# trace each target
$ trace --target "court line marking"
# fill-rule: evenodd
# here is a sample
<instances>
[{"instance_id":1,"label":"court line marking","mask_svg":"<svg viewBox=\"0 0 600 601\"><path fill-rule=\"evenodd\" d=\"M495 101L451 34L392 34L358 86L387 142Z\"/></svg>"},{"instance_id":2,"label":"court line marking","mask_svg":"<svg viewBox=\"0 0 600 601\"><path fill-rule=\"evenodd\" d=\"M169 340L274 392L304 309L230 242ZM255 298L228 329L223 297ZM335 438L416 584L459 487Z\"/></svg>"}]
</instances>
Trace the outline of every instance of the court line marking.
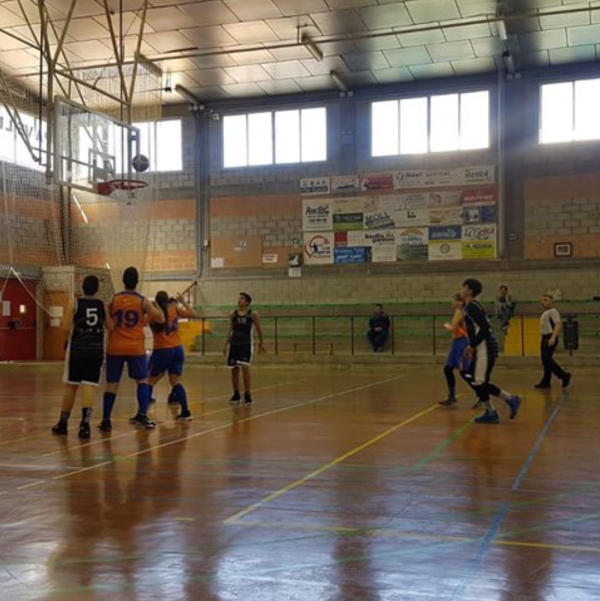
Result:
<instances>
[{"instance_id":1,"label":"court line marking","mask_svg":"<svg viewBox=\"0 0 600 601\"><path fill-rule=\"evenodd\" d=\"M36 456L37 457L45 457L60 453L70 449L78 449L96 445L109 440L114 440L140 431L136 429L132 429L127 432L113 436L92 441L92 442L72 446ZM8 444L27 441L49 434L49 427L40 432L23 437L4 441L0 441L0 447ZM279 383L261 387L255 389L256 391L269 389L306 380L304 376L303 378L287 380ZM200 401L193 401L196 405L203 402L209 402L226 399L231 395L225 394L206 398ZM199 419L204 416L221 411L231 410L231 407L227 407L207 413L202 413ZM113 419L112 421L120 423L129 423L129 419ZM131 396L127 395L130 399L135 399L135 395ZM158 425L171 422L164 422L159 422ZM49 436L48 440L53 440Z\"/></svg>"},{"instance_id":2,"label":"court line marking","mask_svg":"<svg viewBox=\"0 0 600 601\"><path fill-rule=\"evenodd\" d=\"M334 533L351 536L356 535L365 535L371 537L379 536L392 538L415 539L436 540L442 542L470 543L477 542L481 538L477 538L455 535L430 534L419 532L407 531L390 528L376 528L368 529L338 526L330 526L314 524L273 522L258 520L251 521L237 522L233 524L240 526L260 527L278 530ZM567 551L600 553L600 547L596 547L581 545L573 545L554 543L547 543L535 541L523 541L499 538L491 543L495 546L512 546L538 548ZM519 530L512 534L518 534L523 531ZM595 519L592 515L585 519Z\"/></svg>"},{"instance_id":3,"label":"court line marking","mask_svg":"<svg viewBox=\"0 0 600 601\"><path fill-rule=\"evenodd\" d=\"M451 601L455 601L466 591L482 564L506 516L510 510L510 503L503 502L500 508L482 541L478 551L471 563L471 565L467 572L455 589L451 597ZM559 412L561 407L560 400L550 415L546 420L528 456L515 479L511 488L514 492L518 491L519 487L526 476L551 426Z\"/></svg>"},{"instance_id":4,"label":"court line marking","mask_svg":"<svg viewBox=\"0 0 600 601\"><path fill-rule=\"evenodd\" d=\"M236 522L270 502L282 496L292 490L303 485L310 480L331 468L369 447L372 446L384 438L392 434L404 426L409 424L438 408L437 403L419 412L397 424L389 428L367 441L359 445L293 482L269 494L257 502L238 512L223 521L227 524Z\"/></svg>"},{"instance_id":5,"label":"court line marking","mask_svg":"<svg viewBox=\"0 0 600 601\"><path fill-rule=\"evenodd\" d=\"M115 462L148 453L155 450L176 444L215 432L229 428L233 425L253 421L262 417L266 417L287 411L293 409L306 406L376 386L400 379L405 375L401 374L392 377L374 381L366 384L326 395L313 399L274 409L236 420L227 422L202 431L198 432L160 444L114 459L109 460L85 467L63 474L51 477L47 482L62 479L84 473Z\"/></svg>"}]
</instances>

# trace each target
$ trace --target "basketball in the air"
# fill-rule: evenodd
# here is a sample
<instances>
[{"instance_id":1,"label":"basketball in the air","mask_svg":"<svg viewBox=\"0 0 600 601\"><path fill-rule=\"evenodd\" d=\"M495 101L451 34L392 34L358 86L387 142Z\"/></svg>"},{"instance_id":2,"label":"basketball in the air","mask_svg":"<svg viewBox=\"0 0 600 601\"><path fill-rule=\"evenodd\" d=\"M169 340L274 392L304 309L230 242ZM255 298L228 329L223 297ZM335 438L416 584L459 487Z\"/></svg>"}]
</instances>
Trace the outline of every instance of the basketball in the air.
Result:
<instances>
[{"instance_id":1,"label":"basketball in the air","mask_svg":"<svg viewBox=\"0 0 600 601\"><path fill-rule=\"evenodd\" d=\"M149 167L149 159L144 155L140 154L135 156L132 160L132 164L134 168L137 172L145 172Z\"/></svg>"}]
</instances>

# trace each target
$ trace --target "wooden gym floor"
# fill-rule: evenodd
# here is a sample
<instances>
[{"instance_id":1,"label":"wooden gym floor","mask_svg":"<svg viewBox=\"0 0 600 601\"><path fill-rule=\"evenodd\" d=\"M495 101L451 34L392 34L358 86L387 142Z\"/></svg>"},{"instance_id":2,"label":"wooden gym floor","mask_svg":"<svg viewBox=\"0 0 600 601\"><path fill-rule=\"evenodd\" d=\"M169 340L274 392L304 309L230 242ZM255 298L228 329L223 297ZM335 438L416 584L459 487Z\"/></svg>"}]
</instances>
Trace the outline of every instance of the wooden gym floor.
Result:
<instances>
[{"instance_id":1,"label":"wooden gym floor","mask_svg":"<svg viewBox=\"0 0 600 601\"><path fill-rule=\"evenodd\" d=\"M255 368L255 406L235 409L228 407L228 374L224 369L190 368L185 375L195 419L190 424L175 423L162 386L154 414L160 424L156 431L137 431L125 421L134 412L133 389L128 383L117 402L113 434L103 436L94 428L91 442L77 440L78 405L66 439L48 433L57 416L61 390L59 371L0 371L0 600L90 600L306 601L467 601L588 601L600 599L600 484L599 479L600 395L594 370L576 372L569 396L556 388L546 395L530 389L540 373L532 369L496 370L496 382L525 396L521 412L514 422L507 421L504 406L500 425L473 425L472 395L461 385L460 409L437 408L444 389L440 367L388 367L380 369Z\"/></svg>"}]
</instances>

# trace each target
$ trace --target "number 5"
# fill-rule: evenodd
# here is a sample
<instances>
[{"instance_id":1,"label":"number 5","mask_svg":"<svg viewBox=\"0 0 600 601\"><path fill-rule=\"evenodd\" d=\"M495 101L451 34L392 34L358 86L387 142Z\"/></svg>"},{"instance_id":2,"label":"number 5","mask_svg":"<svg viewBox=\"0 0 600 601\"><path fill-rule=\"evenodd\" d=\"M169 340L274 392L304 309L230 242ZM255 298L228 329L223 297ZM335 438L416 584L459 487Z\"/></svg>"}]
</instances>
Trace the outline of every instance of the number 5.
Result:
<instances>
[{"instance_id":1,"label":"number 5","mask_svg":"<svg viewBox=\"0 0 600 601\"><path fill-rule=\"evenodd\" d=\"M93 327L97 325L99 320L97 312L97 308L87 308L86 311L86 325L90 327Z\"/></svg>"}]
</instances>

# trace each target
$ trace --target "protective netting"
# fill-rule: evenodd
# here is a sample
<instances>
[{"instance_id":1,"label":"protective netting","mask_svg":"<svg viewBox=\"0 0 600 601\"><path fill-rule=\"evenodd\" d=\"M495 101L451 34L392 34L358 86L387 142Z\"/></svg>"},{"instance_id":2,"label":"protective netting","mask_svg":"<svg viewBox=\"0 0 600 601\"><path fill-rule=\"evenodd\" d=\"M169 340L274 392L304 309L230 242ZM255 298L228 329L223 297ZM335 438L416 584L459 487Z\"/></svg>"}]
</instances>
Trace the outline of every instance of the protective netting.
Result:
<instances>
[{"instance_id":1,"label":"protective netting","mask_svg":"<svg viewBox=\"0 0 600 601\"><path fill-rule=\"evenodd\" d=\"M117 68L96 69L77 73L79 78L104 91L99 93L88 87L79 86L75 100L75 105L57 102L57 134L56 145L61 157L68 156L81 163L73 163L71 174L75 180L83 178L83 188L102 182L118 181L127 187L131 180L142 181L147 186L134 190L115 190L106 196L73 187L71 191L69 232L70 238L68 245L70 260L79 267L104 268L110 272L115 288L121 288L121 272L131 264L137 267L143 280L145 273L152 270L151 243L151 218L157 195L156 177L152 170L153 159L156 155L154 125L161 118L162 98L162 80L159 72L140 63L136 69L133 65L125 65L122 70L123 82ZM113 100L123 96L123 87L129 90L134 101L130 115L126 106ZM140 155L148 158L151 167L146 171L137 173L132 161ZM90 112L80 109L82 95L85 100L85 106ZM131 127L123 126L131 120Z\"/></svg>"},{"instance_id":2,"label":"protective netting","mask_svg":"<svg viewBox=\"0 0 600 601\"><path fill-rule=\"evenodd\" d=\"M121 271L132 264L138 268L142 279L147 271L152 269L150 252L150 222L156 197L155 175L152 170L153 157L156 156L154 126L161 118L162 78L158 68L140 63L124 65L121 70L114 66L75 71L74 76L88 85L76 83L59 74L54 80L50 91L46 81L40 95L27 88L26 83L0 74L0 267L0 292L7 278L52 266L73 265L83 272L94 269L111 276L115 288L121 287ZM146 186L135 191L118 191L105 195L95 193L98 182L114 180L128 181L134 178L143 181ZM133 166L133 159L141 154L149 159L150 169L139 174ZM53 98L54 113L50 128L47 124L47 97ZM46 173L48 136L50 136L50 178Z\"/></svg>"}]
</instances>

